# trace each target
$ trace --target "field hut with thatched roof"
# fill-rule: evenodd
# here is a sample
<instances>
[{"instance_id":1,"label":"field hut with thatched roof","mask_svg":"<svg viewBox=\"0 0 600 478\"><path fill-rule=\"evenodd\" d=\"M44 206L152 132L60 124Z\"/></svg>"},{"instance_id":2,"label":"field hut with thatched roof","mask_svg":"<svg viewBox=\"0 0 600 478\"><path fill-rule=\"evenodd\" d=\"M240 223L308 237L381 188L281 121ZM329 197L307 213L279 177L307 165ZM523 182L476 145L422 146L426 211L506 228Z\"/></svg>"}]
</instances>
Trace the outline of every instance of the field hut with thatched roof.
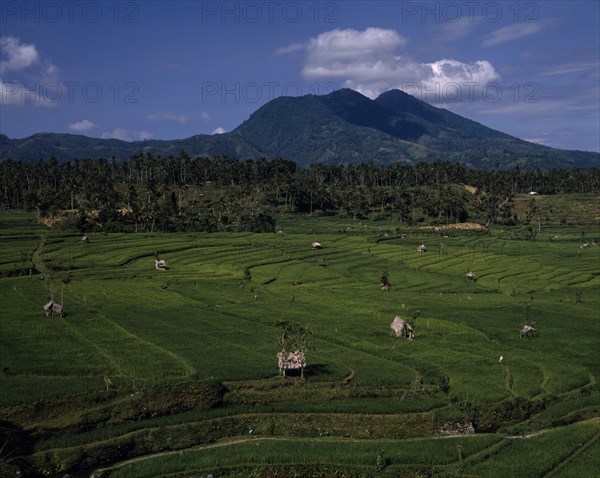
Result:
<instances>
[{"instance_id":1,"label":"field hut with thatched roof","mask_svg":"<svg viewBox=\"0 0 600 478\"><path fill-rule=\"evenodd\" d=\"M301 376L303 377L304 368L306 367L306 361L304 352L297 351L293 352L287 352L284 351L277 353L278 364L279 368L279 373L285 377L286 370L301 370Z\"/></svg>"},{"instance_id":2,"label":"field hut with thatched roof","mask_svg":"<svg viewBox=\"0 0 600 478\"><path fill-rule=\"evenodd\" d=\"M51 300L43 306L46 316L46 317L53 316L54 316L55 313L58 317L63 317L63 306L60 304L56 303L52 300Z\"/></svg>"},{"instance_id":3,"label":"field hut with thatched roof","mask_svg":"<svg viewBox=\"0 0 600 478\"><path fill-rule=\"evenodd\" d=\"M470 271L466 274L466 278L470 280L476 281L477 280L477 276L471 271Z\"/></svg>"},{"instance_id":4,"label":"field hut with thatched roof","mask_svg":"<svg viewBox=\"0 0 600 478\"><path fill-rule=\"evenodd\" d=\"M417 251L423 253L427 251L427 249L425 245L426 244L422 244L417 247Z\"/></svg>"},{"instance_id":5,"label":"field hut with thatched roof","mask_svg":"<svg viewBox=\"0 0 600 478\"><path fill-rule=\"evenodd\" d=\"M534 337L537 331L535 328L529 325L525 325L520 329L519 333L521 338L526 337Z\"/></svg>"},{"instance_id":6,"label":"field hut with thatched roof","mask_svg":"<svg viewBox=\"0 0 600 478\"><path fill-rule=\"evenodd\" d=\"M396 316L390 326L391 331L398 337L404 337L410 340L414 338L413 328L409 323L400 316Z\"/></svg>"}]
</instances>

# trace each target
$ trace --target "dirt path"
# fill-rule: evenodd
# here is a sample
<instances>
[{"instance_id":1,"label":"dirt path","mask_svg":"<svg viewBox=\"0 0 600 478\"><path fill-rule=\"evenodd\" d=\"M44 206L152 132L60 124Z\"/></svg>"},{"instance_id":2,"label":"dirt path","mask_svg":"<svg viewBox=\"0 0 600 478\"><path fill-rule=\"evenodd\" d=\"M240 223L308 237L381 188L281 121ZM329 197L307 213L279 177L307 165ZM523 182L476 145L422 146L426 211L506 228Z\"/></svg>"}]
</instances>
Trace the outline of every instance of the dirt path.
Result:
<instances>
[{"instance_id":1,"label":"dirt path","mask_svg":"<svg viewBox=\"0 0 600 478\"><path fill-rule=\"evenodd\" d=\"M247 438L241 438L228 441L220 442L207 445L201 445L179 450L167 451L138 457L126 460L104 468L99 468L93 471L89 477L100 476L105 472L115 470L131 464L138 463L147 460L166 456L179 455L189 452L212 449L241 444L249 442L288 440L290 438L280 437L251 437Z\"/></svg>"},{"instance_id":2,"label":"dirt path","mask_svg":"<svg viewBox=\"0 0 600 478\"><path fill-rule=\"evenodd\" d=\"M105 472L116 470L128 465L166 456L181 455L185 453L233 446L251 442L280 441L305 441L307 437L261 436L251 437L235 438L206 445L200 445L180 450L166 451L137 457L125 460L106 467L96 469L88 476L92 477L100 476ZM507 445L508 440L524 440L536 437L556 429L549 428L524 435L514 435L500 436L502 440L473 455L468 461L472 461L477 456L488 453L492 449L500 448ZM554 475L557 471L565 466L593 444L600 436L599 431L586 443L567 457L544 477L549 477ZM404 442L426 440L441 440L461 437L475 439L484 436L497 434L482 433L480 434L464 434L442 435L427 437L419 437L397 440ZM358 442L363 443L374 440L332 437L322 437L310 439L325 442L342 442L347 443ZM593 422L600 422L600 419L592 419Z\"/></svg>"},{"instance_id":3,"label":"dirt path","mask_svg":"<svg viewBox=\"0 0 600 478\"><path fill-rule=\"evenodd\" d=\"M42 259L43 249L45 245L46 238L46 234L41 234L38 238L38 243L36 248L32 255L32 262L34 267L44 276L48 276L48 270L45 265Z\"/></svg>"}]
</instances>

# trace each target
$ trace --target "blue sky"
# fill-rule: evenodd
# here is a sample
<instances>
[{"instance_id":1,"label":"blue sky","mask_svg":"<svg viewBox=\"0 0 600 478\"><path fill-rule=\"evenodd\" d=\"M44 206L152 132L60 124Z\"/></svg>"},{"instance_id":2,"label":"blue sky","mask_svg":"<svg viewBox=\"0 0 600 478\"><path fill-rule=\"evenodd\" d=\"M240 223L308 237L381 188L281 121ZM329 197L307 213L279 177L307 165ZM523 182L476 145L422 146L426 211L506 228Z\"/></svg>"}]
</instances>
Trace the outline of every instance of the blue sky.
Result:
<instances>
[{"instance_id":1,"label":"blue sky","mask_svg":"<svg viewBox=\"0 0 600 478\"><path fill-rule=\"evenodd\" d=\"M266 102L281 95L324 94L345 86L372 97L397 87L423 100L520 138L558 148L600 151L600 1L485 1L473 0L442 2L400 1L202 1L172 2L150 1L3 1L0 5L0 131L12 138L22 138L38 132L60 132L129 140L186 138L195 134L214 134L234 129Z\"/></svg>"}]
</instances>

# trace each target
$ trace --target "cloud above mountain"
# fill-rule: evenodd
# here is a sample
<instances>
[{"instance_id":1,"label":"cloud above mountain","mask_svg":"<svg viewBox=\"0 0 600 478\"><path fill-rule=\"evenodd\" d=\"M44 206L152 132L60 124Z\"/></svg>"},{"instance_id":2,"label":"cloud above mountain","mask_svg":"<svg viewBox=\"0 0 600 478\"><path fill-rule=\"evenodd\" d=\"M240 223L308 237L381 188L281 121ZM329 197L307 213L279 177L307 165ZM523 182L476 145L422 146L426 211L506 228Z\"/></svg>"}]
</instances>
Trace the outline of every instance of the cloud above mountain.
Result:
<instances>
[{"instance_id":1,"label":"cloud above mountain","mask_svg":"<svg viewBox=\"0 0 600 478\"><path fill-rule=\"evenodd\" d=\"M82 133L87 132L94 128L95 124L91 121L87 119L85 119L80 121L71 123L67 126L70 130L78 133Z\"/></svg>"},{"instance_id":2,"label":"cloud above mountain","mask_svg":"<svg viewBox=\"0 0 600 478\"><path fill-rule=\"evenodd\" d=\"M0 74L3 74L10 70L19 71L30 66L39 61L39 54L35 45L22 43L19 38L8 36L4 36L0 38L0 50L2 54L6 59L0 60Z\"/></svg>"},{"instance_id":3,"label":"cloud above mountain","mask_svg":"<svg viewBox=\"0 0 600 478\"><path fill-rule=\"evenodd\" d=\"M32 88L27 86L23 80L23 75L27 75L30 80L34 79L34 84L56 80L60 69L51 62L41 57L35 44L23 43L20 38L12 36L1 36L0 41L0 105L22 105L28 102L41 107L54 107L56 102L41 94L38 87Z\"/></svg>"},{"instance_id":4,"label":"cloud above mountain","mask_svg":"<svg viewBox=\"0 0 600 478\"><path fill-rule=\"evenodd\" d=\"M522 38L536 33L542 30L542 23L515 23L498 29L485 36L482 43L483 47L491 47Z\"/></svg>"},{"instance_id":5,"label":"cloud above mountain","mask_svg":"<svg viewBox=\"0 0 600 478\"><path fill-rule=\"evenodd\" d=\"M303 43L295 43L276 50L279 55L291 54L303 51L305 55L302 73L305 78L313 80L336 80L341 82L340 86L349 87L371 98L391 89L400 89L419 97L427 96L428 101L440 103L451 101L473 101L489 83L500 78L492 63L483 59L468 63L453 59L444 58L433 62L420 62L411 57L404 49L408 44L408 40L394 30L378 28L368 28L361 31L353 29L336 29L322 33Z\"/></svg>"}]
</instances>

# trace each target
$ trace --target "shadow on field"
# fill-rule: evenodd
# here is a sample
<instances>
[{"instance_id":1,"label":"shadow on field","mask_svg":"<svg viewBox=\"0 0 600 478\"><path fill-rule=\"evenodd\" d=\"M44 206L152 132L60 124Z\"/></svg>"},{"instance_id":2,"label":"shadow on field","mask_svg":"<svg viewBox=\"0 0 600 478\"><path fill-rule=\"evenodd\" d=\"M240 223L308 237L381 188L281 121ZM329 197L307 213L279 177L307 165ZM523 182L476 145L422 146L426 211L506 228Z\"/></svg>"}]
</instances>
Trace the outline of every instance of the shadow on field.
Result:
<instances>
[{"instance_id":1,"label":"shadow on field","mask_svg":"<svg viewBox=\"0 0 600 478\"><path fill-rule=\"evenodd\" d=\"M304 373L305 377L313 377L321 375L328 375L332 374L332 370L325 364L312 364L305 367Z\"/></svg>"},{"instance_id":2,"label":"shadow on field","mask_svg":"<svg viewBox=\"0 0 600 478\"><path fill-rule=\"evenodd\" d=\"M303 372L305 378L321 376L326 375L331 375L333 372L327 365L323 364L312 364L305 367ZM285 373L286 377L300 377L302 373L300 369L287 369Z\"/></svg>"}]
</instances>

